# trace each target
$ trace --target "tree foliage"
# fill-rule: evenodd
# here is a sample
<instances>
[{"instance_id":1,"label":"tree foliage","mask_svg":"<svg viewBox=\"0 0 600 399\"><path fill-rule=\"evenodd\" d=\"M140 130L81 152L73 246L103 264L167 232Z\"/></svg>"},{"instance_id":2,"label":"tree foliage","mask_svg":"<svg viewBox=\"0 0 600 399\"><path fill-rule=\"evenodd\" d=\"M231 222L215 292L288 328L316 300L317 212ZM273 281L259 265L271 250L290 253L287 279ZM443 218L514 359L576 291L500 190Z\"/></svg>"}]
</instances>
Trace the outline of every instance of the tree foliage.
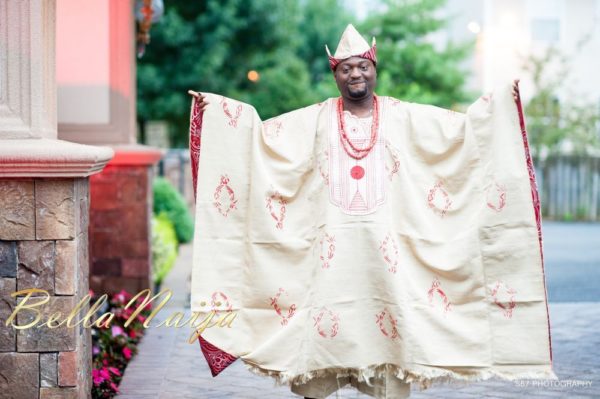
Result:
<instances>
[{"instance_id":1,"label":"tree foliage","mask_svg":"<svg viewBox=\"0 0 600 399\"><path fill-rule=\"evenodd\" d=\"M168 0L165 5L165 15L152 29L152 40L143 58L138 61L138 117L141 125L148 120L164 119L170 123L172 143L176 146L186 146L190 99L187 93L188 89L222 94L254 105L263 119L338 95L324 48L325 43L334 51L346 23L357 23L342 5L342 0L210 0L202 1ZM434 17L436 9L442 4L443 0L425 0L420 2L408 1L387 1L387 10L368 19L362 28L364 33L378 36L379 80L378 93L436 105L449 106L465 98L461 88L465 78L457 66L467 52L466 47L451 46L439 52L425 40L424 36L442 27L444 21ZM248 80L247 73L251 70L257 71L261 78L255 82Z\"/></svg>"},{"instance_id":2,"label":"tree foliage","mask_svg":"<svg viewBox=\"0 0 600 399\"><path fill-rule=\"evenodd\" d=\"M581 154L600 149L600 138L598 134L598 125L600 117L597 107L593 102L580 99L576 102L570 97L564 96L563 101L559 101L558 93L565 92L570 72L570 68L567 57L555 48L551 47L540 55L531 54L524 62L524 69L530 73L534 86L535 94L525 107L529 140L534 154L541 155L545 153L556 153L566 149L575 153Z\"/></svg>"},{"instance_id":3,"label":"tree foliage","mask_svg":"<svg viewBox=\"0 0 600 399\"><path fill-rule=\"evenodd\" d=\"M385 11L368 18L363 24L361 31L368 35L378 37L378 92L383 95L388 95L410 101L448 107L468 99L463 89L466 74L460 67L460 63L470 52L473 43L454 44L449 42L443 49L437 49L428 39L428 35L443 28L448 21L437 15L437 10L444 4L446 0L385 0Z\"/></svg>"}]
</instances>

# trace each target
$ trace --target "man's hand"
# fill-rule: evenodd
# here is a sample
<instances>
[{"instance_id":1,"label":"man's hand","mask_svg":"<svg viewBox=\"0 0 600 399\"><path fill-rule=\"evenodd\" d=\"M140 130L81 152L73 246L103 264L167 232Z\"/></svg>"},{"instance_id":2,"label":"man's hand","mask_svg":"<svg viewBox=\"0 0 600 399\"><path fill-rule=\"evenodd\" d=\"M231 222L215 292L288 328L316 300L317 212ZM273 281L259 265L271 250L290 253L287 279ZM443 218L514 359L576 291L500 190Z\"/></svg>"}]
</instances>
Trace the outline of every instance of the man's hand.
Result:
<instances>
[{"instance_id":1,"label":"man's hand","mask_svg":"<svg viewBox=\"0 0 600 399\"><path fill-rule=\"evenodd\" d=\"M188 94L196 98L197 101L199 101L201 111L204 111L206 107L209 103L206 100L206 96L201 93L193 91L194 90L188 90Z\"/></svg>"},{"instance_id":2,"label":"man's hand","mask_svg":"<svg viewBox=\"0 0 600 399\"><path fill-rule=\"evenodd\" d=\"M519 97L519 88L518 86L520 79L515 79L513 82L512 90L512 94L515 101L516 102L518 101Z\"/></svg>"}]
</instances>

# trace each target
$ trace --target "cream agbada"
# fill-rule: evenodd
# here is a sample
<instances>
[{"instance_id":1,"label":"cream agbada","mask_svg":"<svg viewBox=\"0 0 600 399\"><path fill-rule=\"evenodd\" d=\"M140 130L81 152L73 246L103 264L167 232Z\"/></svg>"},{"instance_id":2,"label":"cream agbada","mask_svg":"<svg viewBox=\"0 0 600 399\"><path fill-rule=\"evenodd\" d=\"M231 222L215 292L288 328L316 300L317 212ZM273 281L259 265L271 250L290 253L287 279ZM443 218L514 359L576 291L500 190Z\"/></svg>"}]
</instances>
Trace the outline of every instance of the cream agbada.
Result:
<instances>
[{"instance_id":1,"label":"cream agbada","mask_svg":"<svg viewBox=\"0 0 600 399\"><path fill-rule=\"evenodd\" d=\"M232 328L205 330L199 341L214 376L238 358L255 372L274 377L281 383L303 383L322 376L354 376L360 381L390 373L399 380L426 385L435 379L554 378L543 265L539 202L520 103L515 104L508 85L478 99L464 114L431 106L408 103L389 97L378 97L377 115L363 120L338 110L337 97L263 122L251 106L225 97L207 93L209 105L202 114L196 101L192 103L190 133L196 204L191 309L200 312L238 312ZM378 119L376 140L369 154L360 160L348 155L340 138L340 117L351 144L364 148L370 139L373 120ZM201 306L200 301L209 297L213 300Z\"/></svg>"}]
</instances>

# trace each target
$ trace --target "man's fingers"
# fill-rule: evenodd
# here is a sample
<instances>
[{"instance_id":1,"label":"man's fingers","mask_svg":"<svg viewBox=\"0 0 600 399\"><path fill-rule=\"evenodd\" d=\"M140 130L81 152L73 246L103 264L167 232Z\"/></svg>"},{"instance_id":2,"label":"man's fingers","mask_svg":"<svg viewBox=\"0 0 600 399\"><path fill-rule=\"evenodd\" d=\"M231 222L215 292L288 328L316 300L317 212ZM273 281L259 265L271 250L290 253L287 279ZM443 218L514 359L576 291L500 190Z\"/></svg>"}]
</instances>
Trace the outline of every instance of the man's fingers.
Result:
<instances>
[{"instance_id":1,"label":"man's fingers","mask_svg":"<svg viewBox=\"0 0 600 399\"><path fill-rule=\"evenodd\" d=\"M188 90L188 94L192 95L193 97L198 98L204 99L205 97L202 93L196 92L192 90Z\"/></svg>"}]
</instances>

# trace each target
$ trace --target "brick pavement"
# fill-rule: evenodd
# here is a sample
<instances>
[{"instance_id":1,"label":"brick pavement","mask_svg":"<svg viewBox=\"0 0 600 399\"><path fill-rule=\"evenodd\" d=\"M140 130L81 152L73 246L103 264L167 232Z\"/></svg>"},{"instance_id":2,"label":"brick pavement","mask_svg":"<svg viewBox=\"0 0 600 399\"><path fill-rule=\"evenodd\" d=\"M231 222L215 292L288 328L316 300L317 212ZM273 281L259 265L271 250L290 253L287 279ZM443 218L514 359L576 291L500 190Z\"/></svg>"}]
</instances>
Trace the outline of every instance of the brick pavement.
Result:
<instances>
[{"instance_id":1,"label":"brick pavement","mask_svg":"<svg viewBox=\"0 0 600 399\"><path fill-rule=\"evenodd\" d=\"M185 327L180 329L150 327L140 346L140 351L126 370L118 399L216 399L221 398L250 399L301 398L290 392L288 387L276 387L272 379L254 375L246 369L240 360L224 371L216 378L212 377L197 343L191 344L186 343L192 329ZM555 371L559 378L558 382L526 380L517 382L490 380L465 386L436 385L424 391L413 388L411 399L437 398L600 398L600 335L597 331L600 324L600 306L596 303L550 303L550 310L552 327ZM176 267L164 283L175 292L167 308L162 309L153 325L176 311L185 311L188 316L189 269L191 265L191 246L183 246ZM369 398L351 388L344 388L329 398ZM569 381L591 381L591 387L568 387ZM557 386L538 385L550 383L561 385ZM517 384L529 384L523 388Z\"/></svg>"}]
</instances>

